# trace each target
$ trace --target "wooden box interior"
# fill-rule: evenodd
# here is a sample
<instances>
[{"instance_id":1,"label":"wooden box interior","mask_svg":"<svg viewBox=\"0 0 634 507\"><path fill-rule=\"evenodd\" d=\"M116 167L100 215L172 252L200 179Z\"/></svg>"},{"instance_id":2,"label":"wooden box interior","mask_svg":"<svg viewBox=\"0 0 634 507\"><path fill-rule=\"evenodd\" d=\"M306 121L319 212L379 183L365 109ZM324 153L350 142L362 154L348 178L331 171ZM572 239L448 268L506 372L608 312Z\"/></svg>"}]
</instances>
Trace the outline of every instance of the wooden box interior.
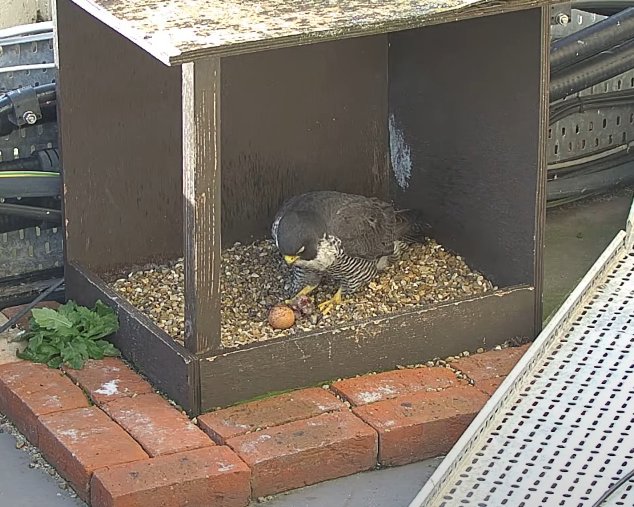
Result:
<instances>
[{"instance_id":1,"label":"wooden box interior","mask_svg":"<svg viewBox=\"0 0 634 507\"><path fill-rule=\"evenodd\" d=\"M122 326L113 342L162 390L192 414L269 392L310 385L338 377L390 368L499 343L516 336L533 337L540 329L541 309L544 159L548 17L538 8L383 34L221 58L221 217L223 246L268 237L273 213L287 196L308 190L331 189L377 196L423 211L433 226L435 239L460 255L501 289L483 296L299 336L197 355L180 346L103 282L104 273L182 257L184 230L181 68L166 66L67 0L58 0L61 123L65 193L67 295L87 305L99 297L118 309Z\"/></svg>"}]
</instances>

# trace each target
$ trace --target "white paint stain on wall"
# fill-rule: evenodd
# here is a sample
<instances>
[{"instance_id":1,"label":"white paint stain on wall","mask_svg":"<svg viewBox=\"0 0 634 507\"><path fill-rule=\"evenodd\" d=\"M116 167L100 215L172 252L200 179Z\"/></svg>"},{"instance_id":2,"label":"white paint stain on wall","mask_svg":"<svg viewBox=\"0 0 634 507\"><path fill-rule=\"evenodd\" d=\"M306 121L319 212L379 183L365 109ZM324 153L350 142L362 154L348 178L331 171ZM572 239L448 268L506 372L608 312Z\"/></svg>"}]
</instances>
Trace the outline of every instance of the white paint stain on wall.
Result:
<instances>
[{"instance_id":1,"label":"white paint stain on wall","mask_svg":"<svg viewBox=\"0 0 634 507\"><path fill-rule=\"evenodd\" d=\"M397 124L394 115L390 113L389 121L390 153L393 173L399 186L404 190L408 187L412 169L411 154L410 147L405 143L404 134Z\"/></svg>"}]
</instances>

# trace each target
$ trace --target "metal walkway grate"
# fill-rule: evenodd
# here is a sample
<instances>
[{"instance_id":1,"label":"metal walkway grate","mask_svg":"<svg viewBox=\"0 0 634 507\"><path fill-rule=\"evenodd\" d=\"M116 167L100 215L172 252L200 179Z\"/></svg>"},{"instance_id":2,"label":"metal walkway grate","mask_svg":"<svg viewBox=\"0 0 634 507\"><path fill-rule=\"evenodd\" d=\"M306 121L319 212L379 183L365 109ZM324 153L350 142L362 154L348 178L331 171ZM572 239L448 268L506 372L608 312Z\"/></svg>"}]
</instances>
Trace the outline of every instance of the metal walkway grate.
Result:
<instances>
[{"instance_id":1,"label":"metal walkway grate","mask_svg":"<svg viewBox=\"0 0 634 507\"><path fill-rule=\"evenodd\" d=\"M543 332L410 506L454 507L463 505L483 507L592 506L609 487L634 468L634 249L622 231L570 298L568 304ZM634 503L634 478L621 487L604 505L633 507Z\"/></svg>"}]
</instances>

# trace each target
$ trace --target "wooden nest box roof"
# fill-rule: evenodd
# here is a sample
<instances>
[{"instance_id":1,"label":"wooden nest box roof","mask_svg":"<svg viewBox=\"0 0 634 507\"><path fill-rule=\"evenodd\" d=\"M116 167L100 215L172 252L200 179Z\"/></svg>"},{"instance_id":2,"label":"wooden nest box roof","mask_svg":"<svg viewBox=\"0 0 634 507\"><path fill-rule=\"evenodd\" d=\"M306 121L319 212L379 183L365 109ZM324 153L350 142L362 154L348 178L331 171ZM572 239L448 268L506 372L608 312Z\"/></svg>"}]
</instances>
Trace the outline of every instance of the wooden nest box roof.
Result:
<instances>
[{"instance_id":1,"label":"wooden nest box roof","mask_svg":"<svg viewBox=\"0 0 634 507\"><path fill-rule=\"evenodd\" d=\"M208 56L223 56L353 37L384 33L549 4L552 0L349 0L138 0L71 0L77 5L139 46L167 65L177 65Z\"/></svg>"}]
</instances>

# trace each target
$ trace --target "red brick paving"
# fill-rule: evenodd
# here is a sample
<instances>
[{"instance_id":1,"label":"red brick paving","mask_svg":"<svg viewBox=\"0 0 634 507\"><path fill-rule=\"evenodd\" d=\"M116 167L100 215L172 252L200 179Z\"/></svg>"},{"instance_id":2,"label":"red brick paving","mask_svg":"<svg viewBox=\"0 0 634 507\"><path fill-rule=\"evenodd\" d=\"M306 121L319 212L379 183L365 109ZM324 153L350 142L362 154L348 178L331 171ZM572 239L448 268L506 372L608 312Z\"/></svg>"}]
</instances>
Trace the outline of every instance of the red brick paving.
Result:
<instances>
[{"instance_id":1,"label":"red brick paving","mask_svg":"<svg viewBox=\"0 0 634 507\"><path fill-rule=\"evenodd\" d=\"M148 459L148 455L143 450L125 431L98 408L93 406L46 415L40 418L39 439L39 446L44 456L55 467L62 477L68 480L76 491L79 497L88 502L89 497L89 485L92 472L102 467Z\"/></svg>"},{"instance_id":2,"label":"red brick paving","mask_svg":"<svg viewBox=\"0 0 634 507\"><path fill-rule=\"evenodd\" d=\"M96 507L148 507L152 506L173 507L185 506L243 507L248 506L251 492L250 483L250 469L227 446L215 446L152 459L104 468L97 471L93 474L91 490L92 505Z\"/></svg>"},{"instance_id":3,"label":"red brick paving","mask_svg":"<svg viewBox=\"0 0 634 507\"><path fill-rule=\"evenodd\" d=\"M111 357L100 360L88 360L81 370L67 369L66 373L87 392L94 403L100 405L122 397L134 396L153 392L151 385L129 367L120 359Z\"/></svg>"},{"instance_id":4,"label":"red brick paving","mask_svg":"<svg viewBox=\"0 0 634 507\"><path fill-rule=\"evenodd\" d=\"M479 381L475 384L475 387L486 394L490 397L499 387L506 377L494 377L496 378L487 379Z\"/></svg>"},{"instance_id":5,"label":"red brick paving","mask_svg":"<svg viewBox=\"0 0 634 507\"><path fill-rule=\"evenodd\" d=\"M229 439L228 444L245 461L252 471L252 488L254 497L264 496L371 469L376 465L377 447L377 435L375 431L349 412L334 412Z\"/></svg>"},{"instance_id":6,"label":"red brick paving","mask_svg":"<svg viewBox=\"0 0 634 507\"><path fill-rule=\"evenodd\" d=\"M394 398L403 395L421 391L432 391L457 386L462 383L449 368L416 368L385 372L373 375L369 375L348 379L333 383L331 387L335 392L353 404L358 406Z\"/></svg>"},{"instance_id":7,"label":"red brick paving","mask_svg":"<svg viewBox=\"0 0 634 507\"><path fill-rule=\"evenodd\" d=\"M164 398L157 394L144 394L133 398L123 397L102 406L103 410L129 433L143 448L152 457L180 452L214 445L213 441L184 415L167 402Z\"/></svg>"},{"instance_id":8,"label":"red brick paving","mask_svg":"<svg viewBox=\"0 0 634 507\"><path fill-rule=\"evenodd\" d=\"M198 417L199 426L221 445L215 445L208 436L154 391L146 381L117 358L89 361L83 370L68 370L65 374L25 361L0 366L0 408L70 482L84 500L91 498L94 507L125 507L155 505L217 505L223 507L244 507L254 498L366 470L378 465L399 465L446 453L526 350L527 346L473 355L450 363L476 383L468 386L448 368L416 368L363 376L333 383L330 390L318 388L305 389L216 411ZM68 377L76 381L99 407L89 407L86 395ZM335 394L350 402L352 411Z\"/></svg>"},{"instance_id":9,"label":"red brick paving","mask_svg":"<svg viewBox=\"0 0 634 507\"><path fill-rule=\"evenodd\" d=\"M480 382L486 380L501 377L508 375L515 365L527 350L530 344L526 344L519 347L515 347L498 350L494 350L481 354L472 355L468 357L462 358L451 363L452 367L462 372L475 381L476 385Z\"/></svg>"},{"instance_id":10,"label":"red brick paving","mask_svg":"<svg viewBox=\"0 0 634 507\"><path fill-rule=\"evenodd\" d=\"M352 411L379 432L379 463L383 465L401 465L441 455L448 452L488 399L484 393L470 386L450 388L440 392L421 392L356 408Z\"/></svg>"},{"instance_id":11,"label":"red brick paving","mask_svg":"<svg viewBox=\"0 0 634 507\"><path fill-rule=\"evenodd\" d=\"M309 388L231 407L202 415L198 419L200 426L215 440L219 443L225 443L228 439L259 429L264 429L303 419L309 418L323 413L347 409L346 405L331 393L321 388Z\"/></svg>"},{"instance_id":12,"label":"red brick paving","mask_svg":"<svg viewBox=\"0 0 634 507\"><path fill-rule=\"evenodd\" d=\"M51 369L45 365L22 361L0 365L0 411L14 421L16 426L34 445L38 445L38 417L56 412L89 406L88 400L81 389L74 385L72 381L63 375L59 370Z\"/></svg>"}]
</instances>

